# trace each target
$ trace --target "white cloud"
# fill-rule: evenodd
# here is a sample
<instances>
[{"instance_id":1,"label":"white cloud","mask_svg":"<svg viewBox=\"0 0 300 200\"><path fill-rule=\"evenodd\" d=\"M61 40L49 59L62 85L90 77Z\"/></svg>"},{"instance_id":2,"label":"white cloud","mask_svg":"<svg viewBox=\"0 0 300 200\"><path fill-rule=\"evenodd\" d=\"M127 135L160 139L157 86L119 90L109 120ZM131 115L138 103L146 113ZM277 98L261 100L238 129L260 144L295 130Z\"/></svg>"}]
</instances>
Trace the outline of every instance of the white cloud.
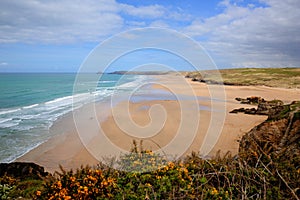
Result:
<instances>
[{"instance_id":1,"label":"white cloud","mask_svg":"<svg viewBox=\"0 0 300 200\"><path fill-rule=\"evenodd\" d=\"M166 10L163 6L157 5L143 6L137 7L130 5L124 4L120 4L120 10L130 15L142 18L159 18L163 16L166 12Z\"/></svg>"},{"instance_id":2,"label":"white cloud","mask_svg":"<svg viewBox=\"0 0 300 200\"><path fill-rule=\"evenodd\" d=\"M185 14L179 8L167 7L160 5L136 6L118 3L114 0L87 0L83 2L79 0L46 1L40 0L22 1L14 0L2 0L0 3L0 43L10 43L23 42L34 43L38 42L47 43L68 43L92 41L99 41L119 32L130 28L145 27L153 24L166 27L169 21L185 21L190 19L190 15Z\"/></svg>"},{"instance_id":3,"label":"white cloud","mask_svg":"<svg viewBox=\"0 0 300 200\"><path fill-rule=\"evenodd\" d=\"M0 3L0 42L34 42L57 43L64 43L76 41L94 41L100 38L111 34L122 29L123 23L123 19L118 14L118 6L116 2L112 0L97 0L99 1L90 0L82 2L78 0L48 1L40 1L36 0L30 1L6 0L2 0Z\"/></svg>"},{"instance_id":4,"label":"white cloud","mask_svg":"<svg viewBox=\"0 0 300 200\"><path fill-rule=\"evenodd\" d=\"M189 26L184 29L184 32L193 37L207 37L207 39L203 44L209 51L218 56L222 56L227 58L231 61L233 65L240 65L252 63L257 63L258 65L287 66L299 66L300 62L300 25L299 21L300 17L300 5L299 0L290 0L286 1L274 0L260 0L268 6L265 7L255 7L251 6L243 7L237 5L233 2L225 1L221 4L227 6L223 13L201 21L196 20Z\"/></svg>"},{"instance_id":5,"label":"white cloud","mask_svg":"<svg viewBox=\"0 0 300 200\"><path fill-rule=\"evenodd\" d=\"M165 6L154 4L156 5L143 6L139 6L139 7L131 5L125 4L119 4L120 11L129 15L143 19L148 19L157 20L166 19L180 21L189 21L192 17L179 8L174 8L170 6L168 7L163 7Z\"/></svg>"}]
</instances>

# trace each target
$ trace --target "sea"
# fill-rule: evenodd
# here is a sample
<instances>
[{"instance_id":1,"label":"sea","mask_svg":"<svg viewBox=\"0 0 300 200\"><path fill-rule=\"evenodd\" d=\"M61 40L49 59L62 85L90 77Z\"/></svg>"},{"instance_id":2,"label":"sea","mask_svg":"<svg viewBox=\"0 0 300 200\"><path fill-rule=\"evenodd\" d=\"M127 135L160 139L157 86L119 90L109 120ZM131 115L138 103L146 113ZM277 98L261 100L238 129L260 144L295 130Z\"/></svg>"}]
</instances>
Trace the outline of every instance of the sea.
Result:
<instances>
[{"instance_id":1,"label":"sea","mask_svg":"<svg viewBox=\"0 0 300 200\"><path fill-rule=\"evenodd\" d=\"M0 162L11 162L43 143L53 136L50 129L54 122L66 114L88 103L94 102L107 101L111 95L115 95L115 93L124 93L131 91L145 81L149 77L142 75L132 75L104 74L100 75L96 74L84 74L80 84L85 86L78 90L74 94L74 84L76 80L76 74L68 73L2 73L0 76Z\"/></svg>"}]
</instances>

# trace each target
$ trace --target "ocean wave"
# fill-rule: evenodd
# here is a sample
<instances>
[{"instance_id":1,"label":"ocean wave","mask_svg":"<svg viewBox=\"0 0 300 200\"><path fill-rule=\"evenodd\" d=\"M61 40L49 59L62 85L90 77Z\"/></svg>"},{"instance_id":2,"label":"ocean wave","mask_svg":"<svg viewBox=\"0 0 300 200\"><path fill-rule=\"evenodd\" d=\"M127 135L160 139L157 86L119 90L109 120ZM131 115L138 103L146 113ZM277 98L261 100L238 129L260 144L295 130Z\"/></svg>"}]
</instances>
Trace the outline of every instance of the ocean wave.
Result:
<instances>
[{"instance_id":1,"label":"ocean wave","mask_svg":"<svg viewBox=\"0 0 300 200\"><path fill-rule=\"evenodd\" d=\"M33 129L37 127L33 125L23 125L21 126L16 126L12 127L13 130L22 131L28 131Z\"/></svg>"},{"instance_id":2,"label":"ocean wave","mask_svg":"<svg viewBox=\"0 0 300 200\"><path fill-rule=\"evenodd\" d=\"M0 124L11 120L14 118L0 118Z\"/></svg>"},{"instance_id":3,"label":"ocean wave","mask_svg":"<svg viewBox=\"0 0 300 200\"><path fill-rule=\"evenodd\" d=\"M125 83L117 86L116 88L118 89L131 88L132 88L138 85L137 82L128 82L130 83Z\"/></svg>"},{"instance_id":4,"label":"ocean wave","mask_svg":"<svg viewBox=\"0 0 300 200\"><path fill-rule=\"evenodd\" d=\"M19 122L22 120L11 120L0 124L0 128L8 128L13 127L19 125Z\"/></svg>"},{"instance_id":5,"label":"ocean wave","mask_svg":"<svg viewBox=\"0 0 300 200\"><path fill-rule=\"evenodd\" d=\"M19 107L18 109L4 110L0 111L0 115L3 115L16 112L21 110Z\"/></svg>"},{"instance_id":6,"label":"ocean wave","mask_svg":"<svg viewBox=\"0 0 300 200\"><path fill-rule=\"evenodd\" d=\"M99 83L115 83L117 81L99 81Z\"/></svg>"},{"instance_id":7,"label":"ocean wave","mask_svg":"<svg viewBox=\"0 0 300 200\"><path fill-rule=\"evenodd\" d=\"M71 101L73 97L71 94L71 96L67 96L58 98L44 103L46 104L44 105L58 104L58 103L61 104L62 102L65 103L70 103L70 99Z\"/></svg>"},{"instance_id":8,"label":"ocean wave","mask_svg":"<svg viewBox=\"0 0 300 200\"><path fill-rule=\"evenodd\" d=\"M22 115L21 114L20 119L25 120L26 120L38 117L40 115L36 115L24 114L26 115Z\"/></svg>"},{"instance_id":9,"label":"ocean wave","mask_svg":"<svg viewBox=\"0 0 300 200\"><path fill-rule=\"evenodd\" d=\"M22 107L22 109L30 109L39 105L40 104L35 104L31 105Z\"/></svg>"}]
</instances>

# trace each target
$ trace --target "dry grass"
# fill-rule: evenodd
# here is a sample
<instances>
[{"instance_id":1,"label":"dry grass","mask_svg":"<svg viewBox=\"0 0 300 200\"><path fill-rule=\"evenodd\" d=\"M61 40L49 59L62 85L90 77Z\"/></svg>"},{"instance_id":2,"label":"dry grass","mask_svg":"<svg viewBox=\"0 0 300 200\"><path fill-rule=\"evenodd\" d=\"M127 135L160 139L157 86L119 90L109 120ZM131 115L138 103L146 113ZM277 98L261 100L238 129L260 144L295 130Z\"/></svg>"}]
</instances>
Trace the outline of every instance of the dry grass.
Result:
<instances>
[{"instance_id":1,"label":"dry grass","mask_svg":"<svg viewBox=\"0 0 300 200\"><path fill-rule=\"evenodd\" d=\"M300 68L244 68L240 69L224 69L217 71L216 70L195 72L189 72L187 73L192 79L193 77L197 78L201 78L206 81L213 80L211 81L223 82L224 84L235 85L261 85L273 87L290 88L300 88ZM222 79L220 81L220 74Z\"/></svg>"}]
</instances>

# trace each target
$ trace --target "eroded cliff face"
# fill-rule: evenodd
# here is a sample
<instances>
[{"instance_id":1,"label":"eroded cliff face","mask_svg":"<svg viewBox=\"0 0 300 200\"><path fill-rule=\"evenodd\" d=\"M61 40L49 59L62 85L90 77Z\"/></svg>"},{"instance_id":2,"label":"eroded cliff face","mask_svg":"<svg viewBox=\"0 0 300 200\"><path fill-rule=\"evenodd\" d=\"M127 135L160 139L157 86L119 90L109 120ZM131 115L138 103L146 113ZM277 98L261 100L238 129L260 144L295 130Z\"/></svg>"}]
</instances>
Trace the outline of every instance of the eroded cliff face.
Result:
<instances>
[{"instance_id":1,"label":"eroded cliff face","mask_svg":"<svg viewBox=\"0 0 300 200\"><path fill-rule=\"evenodd\" d=\"M275 159L280 162L289 162L296 167L300 167L300 101L295 101L288 105L279 105L276 107L271 107L269 111L263 111L268 115L268 119L261 124L255 127L249 132L243 136L240 142L239 153L241 157L246 155L257 159L259 156L263 155L271 159L269 160Z\"/></svg>"}]
</instances>

